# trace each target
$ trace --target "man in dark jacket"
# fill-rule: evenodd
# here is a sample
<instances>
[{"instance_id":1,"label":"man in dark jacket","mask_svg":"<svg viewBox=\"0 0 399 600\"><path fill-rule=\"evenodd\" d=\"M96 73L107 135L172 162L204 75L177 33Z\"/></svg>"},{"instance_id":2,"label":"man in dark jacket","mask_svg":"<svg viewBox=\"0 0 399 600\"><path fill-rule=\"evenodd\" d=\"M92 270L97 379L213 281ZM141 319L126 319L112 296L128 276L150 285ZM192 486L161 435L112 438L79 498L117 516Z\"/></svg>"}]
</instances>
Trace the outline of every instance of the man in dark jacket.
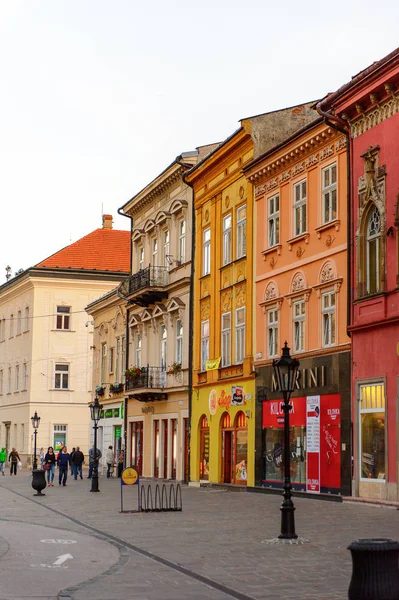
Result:
<instances>
[{"instance_id":1,"label":"man in dark jacket","mask_svg":"<svg viewBox=\"0 0 399 600\"><path fill-rule=\"evenodd\" d=\"M71 458L72 464L72 469L75 481L76 479L77 481L78 472L79 474L81 479L83 479L82 472L82 465L84 461L84 454L81 452L79 447L77 447Z\"/></svg>"},{"instance_id":2,"label":"man in dark jacket","mask_svg":"<svg viewBox=\"0 0 399 600\"><path fill-rule=\"evenodd\" d=\"M68 474L68 470L70 463L70 455L67 451L67 447L64 446L58 455L57 460L57 464L59 468L59 485L63 484L64 487L66 484Z\"/></svg>"}]
</instances>

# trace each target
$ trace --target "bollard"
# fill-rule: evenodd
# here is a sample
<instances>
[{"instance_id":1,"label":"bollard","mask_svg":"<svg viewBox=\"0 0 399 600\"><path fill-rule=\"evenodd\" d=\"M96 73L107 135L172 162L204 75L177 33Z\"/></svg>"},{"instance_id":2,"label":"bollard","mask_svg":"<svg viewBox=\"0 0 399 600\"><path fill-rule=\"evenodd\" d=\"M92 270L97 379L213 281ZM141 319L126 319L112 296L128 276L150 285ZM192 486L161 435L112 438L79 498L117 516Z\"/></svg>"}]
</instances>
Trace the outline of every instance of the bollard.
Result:
<instances>
[{"instance_id":1,"label":"bollard","mask_svg":"<svg viewBox=\"0 0 399 600\"><path fill-rule=\"evenodd\" d=\"M352 558L352 576L348 592L348 600L399 600L399 542L389 539L359 539L349 545L348 548L351 552Z\"/></svg>"}]
</instances>

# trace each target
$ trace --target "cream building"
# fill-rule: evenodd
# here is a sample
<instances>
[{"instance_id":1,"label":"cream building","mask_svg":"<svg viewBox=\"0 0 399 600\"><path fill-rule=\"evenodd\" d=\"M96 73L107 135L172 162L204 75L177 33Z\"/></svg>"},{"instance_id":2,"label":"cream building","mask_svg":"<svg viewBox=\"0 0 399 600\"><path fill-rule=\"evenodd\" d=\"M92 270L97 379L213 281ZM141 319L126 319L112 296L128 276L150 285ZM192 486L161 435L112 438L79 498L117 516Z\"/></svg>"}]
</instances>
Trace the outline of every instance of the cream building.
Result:
<instances>
[{"instance_id":1,"label":"cream building","mask_svg":"<svg viewBox=\"0 0 399 600\"><path fill-rule=\"evenodd\" d=\"M8 453L14 445L19 452L24 464L32 464L33 434L31 418L36 410L41 419L37 439L37 448L52 446L56 449L64 442L68 447L79 446L87 454L89 441L89 403L92 399L92 361L93 327L85 311L87 304L114 288L129 274L129 232L112 230L112 216L104 215L102 227L13 278L0 287L0 446L6 446ZM107 252L101 253L97 249L107 247Z\"/></svg>"}]
</instances>

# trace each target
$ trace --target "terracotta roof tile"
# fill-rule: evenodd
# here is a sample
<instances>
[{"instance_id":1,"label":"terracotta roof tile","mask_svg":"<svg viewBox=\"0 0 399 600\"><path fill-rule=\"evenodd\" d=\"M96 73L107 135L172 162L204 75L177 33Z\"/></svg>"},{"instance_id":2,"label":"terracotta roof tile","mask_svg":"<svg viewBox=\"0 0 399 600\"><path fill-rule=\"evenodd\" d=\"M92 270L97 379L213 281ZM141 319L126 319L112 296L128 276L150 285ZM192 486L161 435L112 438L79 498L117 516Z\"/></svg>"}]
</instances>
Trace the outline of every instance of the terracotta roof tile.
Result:
<instances>
[{"instance_id":1,"label":"terracotta roof tile","mask_svg":"<svg viewBox=\"0 0 399 600\"><path fill-rule=\"evenodd\" d=\"M99 228L72 244L57 252L36 265L38 267L58 268L63 269L67 268L76 269L106 271L118 271L128 273L130 269L130 231L119 230L115 230L107 228Z\"/></svg>"}]
</instances>

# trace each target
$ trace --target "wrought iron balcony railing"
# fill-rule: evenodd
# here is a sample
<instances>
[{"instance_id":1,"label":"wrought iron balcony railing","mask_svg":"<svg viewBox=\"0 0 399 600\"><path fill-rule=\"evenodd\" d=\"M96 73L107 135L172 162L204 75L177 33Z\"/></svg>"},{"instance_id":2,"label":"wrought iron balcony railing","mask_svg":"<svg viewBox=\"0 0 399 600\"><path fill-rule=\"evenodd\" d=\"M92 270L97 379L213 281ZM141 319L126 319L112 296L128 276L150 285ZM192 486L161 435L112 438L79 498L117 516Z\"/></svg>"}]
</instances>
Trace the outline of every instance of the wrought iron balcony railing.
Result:
<instances>
[{"instance_id":1,"label":"wrought iron balcony railing","mask_svg":"<svg viewBox=\"0 0 399 600\"><path fill-rule=\"evenodd\" d=\"M148 288L162 288L169 284L169 276L168 267L160 266L149 266L128 277L119 287L121 294L125 297L145 289Z\"/></svg>"},{"instance_id":2,"label":"wrought iron balcony railing","mask_svg":"<svg viewBox=\"0 0 399 600\"><path fill-rule=\"evenodd\" d=\"M147 366L146 367L142 367L139 374L132 376L126 375L125 384L125 390L128 391L136 390L140 388L148 389L157 388L165 388L167 379L166 368Z\"/></svg>"}]
</instances>

